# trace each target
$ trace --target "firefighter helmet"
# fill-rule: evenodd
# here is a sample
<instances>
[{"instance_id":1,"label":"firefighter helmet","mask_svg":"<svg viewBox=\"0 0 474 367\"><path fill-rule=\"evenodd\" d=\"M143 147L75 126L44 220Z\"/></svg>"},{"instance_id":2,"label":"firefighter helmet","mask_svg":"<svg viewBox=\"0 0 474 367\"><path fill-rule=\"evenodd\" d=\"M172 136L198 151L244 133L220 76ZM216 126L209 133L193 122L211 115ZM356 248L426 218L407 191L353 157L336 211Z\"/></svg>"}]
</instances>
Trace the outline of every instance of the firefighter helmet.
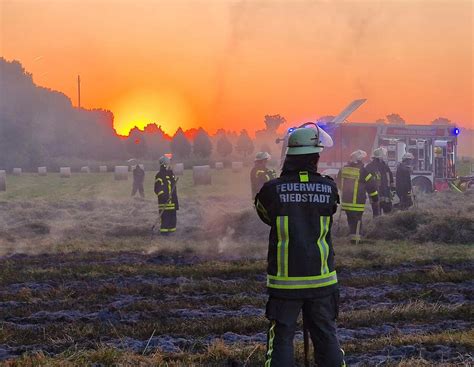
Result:
<instances>
[{"instance_id":1,"label":"firefighter helmet","mask_svg":"<svg viewBox=\"0 0 474 367\"><path fill-rule=\"evenodd\" d=\"M383 147L379 147L373 151L372 157L374 158L383 159L385 158L387 154L387 150Z\"/></svg>"},{"instance_id":2,"label":"firefighter helmet","mask_svg":"<svg viewBox=\"0 0 474 367\"><path fill-rule=\"evenodd\" d=\"M350 158L351 162L357 163L355 162L361 161L365 158L367 157L367 153L364 151L359 149L351 153Z\"/></svg>"},{"instance_id":3,"label":"firefighter helmet","mask_svg":"<svg viewBox=\"0 0 474 367\"><path fill-rule=\"evenodd\" d=\"M402 160L409 159L414 159L414 155L412 153L408 152L406 153L402 156Z\"/></svg>"},{"instance_id":4,"label":"firefighter helmet","mask_svg":"<svg viewBox=\"0 0 474 367\"><path fill-rule=\"evenodd\" d=\"M255 157L255 161L269 160L271 159L271 155L267 152L263 151L264 152L258 152Z\"/></svg>"},{"instance_id":5,"label":"firefighter helmet","mask_svg":"<svg viewBox=\"0 0 474 367\"><path fill-rule=\"evenodd\" d=\"M171 162L169 157L165 156L161 156L159 159L159 164L162 166L169 167Z\"/></svg>"},{"instance_id":6,"label":"firefighter helmet","mask_svg":"<svg viewBox=\"0 0 474 367\"><path fill-rule=\"evenodd\" d=\"M331 147L333 144L332 138L316 124L311 124L315 127L308 127L298 128L292 131L288 139L288 146L287 155L302 155L319 153L326 147Z\"/></svg>"}]
</instances>

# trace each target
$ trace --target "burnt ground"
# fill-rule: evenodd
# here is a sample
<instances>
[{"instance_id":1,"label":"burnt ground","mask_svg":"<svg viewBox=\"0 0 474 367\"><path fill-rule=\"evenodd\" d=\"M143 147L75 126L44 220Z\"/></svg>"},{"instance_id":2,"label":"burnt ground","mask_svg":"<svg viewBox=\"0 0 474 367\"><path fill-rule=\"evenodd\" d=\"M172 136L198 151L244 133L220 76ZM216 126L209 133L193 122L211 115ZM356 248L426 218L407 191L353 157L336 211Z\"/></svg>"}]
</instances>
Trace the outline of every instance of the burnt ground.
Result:
<instances>
[{"instance_id":1,"label":"burnt ground","mask_svg":"<svg viewBox=\"0 0 474 367\"><path fill-rule=\"evenodd\" d=\"M222 261L218 259L203 259L190 252L182 254L166 252L150 255L126 252L110 253L97 253L35 256L15 255L1 258L0 327L0 358L4 361L39 352L57 359L73 351L106 348L152 357L157 355L173 360L176 356L206 354L211 346L221 343L231 350L246 347L259 348L248 361L242 356L226 356L219 361L201 360L202 365L224 365L231 359L249 366L261 364L265 342L266 320L264 316L265 294L265 262L261 260ZM346 265L339 269L341 296L339 335L350 366L371 366L395 363L412 358L434 364L449 363L453 365L472 362L473 333L472 304L474 293L474 261L472 261L400 263L390 267L372 266L363 268ZM295 338L300 345L302 336L300 331Z\"/></svg>"}]
</instances>

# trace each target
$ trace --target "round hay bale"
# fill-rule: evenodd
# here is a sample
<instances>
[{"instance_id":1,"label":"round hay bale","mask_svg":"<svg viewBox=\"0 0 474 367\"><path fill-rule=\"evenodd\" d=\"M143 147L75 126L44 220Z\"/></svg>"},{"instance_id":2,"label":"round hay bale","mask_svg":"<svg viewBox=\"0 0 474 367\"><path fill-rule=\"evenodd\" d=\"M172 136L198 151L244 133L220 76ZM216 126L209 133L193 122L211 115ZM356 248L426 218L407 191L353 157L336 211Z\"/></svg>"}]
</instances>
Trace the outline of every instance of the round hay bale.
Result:
<instances>
[{"instance_id":1,"label":"round hay bale","mask_svg":"<svg viewBox=\"0 0 474 367\"><path fill-rule=\"evenodd\" d=\"M81 167L80 171L82 172L80 173L90 173L90 168L88 166L85 166Z\"/></svg>"},{"instance_id":2,"label":"round hay bale","mask_svg":"<svg viewBox=\"0 0 474 367\"><path fill-rule=\"evenodd\" d=\"M114 179L117 180L128 180L128 178L129 166L115 166L114 171Z\"/></svg>"},{"instance_id":3,"label":"round hay bale","mask_svg":"<svg viewBox=\"0 0 474 367\"><path fill-rule=\"evenodd\" d=\"M238 173L236 172L241 172L243 168L243 162L232 162L232 172Z\"/></svg>"},{"instance_id":4,"label":"round hay bale","mask_svg":"<svg viewBox=\"0 0 474 367\"><path fill-rule=\"evenodd\" d=\"M6 191L6 171L2 170L0 170L0 191Z\"/></svg>"},{"instance_id":5,"label":"round hay bale","mask_svg":"<svg viewBox=\"0 0 474 367\"><path fill-rule=\"evenodd\" d=\"M22 169L20 168L13 168L13 171L12 172L14 176L20 176L22 173Z\"/></svg>"},{"instance_id":6,"label":"round hay bale","mask_svg":"<svg viewBox=\"0 0 474 367\"><path fill-rule=\"evenodd\" d=\"M38 167L38 175L41 176L47 176L47 167Z\"/></svg>"},{"instance_id":7,"label":"round hay bale","mask_svg":"<svg viewBox=\"0 0 474 367\"><path fill-rule=\"evenodd\" d=\"M102 173L106 173L107 171L107 166L101 165L103 166L99 166L99 172Z\"/></svg>"},{"instance_id":8,"label":"round hay bale","mask_svg":"<svg viewBox=\"0 0 474 367\"><path fill-rule=\"evenodd\" d=\"M173 173L177 176L182 176L184 173L184 163L177 163L173 165Z\"/></svg>"},{"instance_id":9,"label":"round hay bale","mask_svg":"<svg viewBox=\"0 0 474 367\"><path fill-rule=\"evenodd\" d=\"M216 162L215 164L215 168L216 170L220 170L224 168L224 166L223 162Z\"/></svg>"},{"instance_id":10,"label":"round hay bale","mask_svg":"<svg viewBox=\"0 0 474 367\"><path fill-rule=\"evenodd\" d=\"M60 177L63 178L70 178L71 176L71 168L69 167L60 167Z\"/></svg>"},{"instance_id":11,"label":"round hay bale","mask_svg":"<svg viewBox=\"0 0 474 367\"><path fill-rule=\"evenodd\" d=\"M193 177L194 185L209 185L212 183L210 166L209 165L206 165L202 166L193 166Z\"/></svg>"}]
</instances>

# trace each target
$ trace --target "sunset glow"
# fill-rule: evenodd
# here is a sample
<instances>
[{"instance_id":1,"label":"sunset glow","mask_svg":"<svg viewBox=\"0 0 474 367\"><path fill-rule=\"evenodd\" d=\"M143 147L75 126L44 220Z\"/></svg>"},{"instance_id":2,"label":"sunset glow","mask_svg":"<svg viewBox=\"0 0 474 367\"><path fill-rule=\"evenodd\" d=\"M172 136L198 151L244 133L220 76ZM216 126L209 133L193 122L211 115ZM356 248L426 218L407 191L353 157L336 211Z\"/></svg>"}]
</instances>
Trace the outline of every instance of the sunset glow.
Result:
<instances>
[{"instance_id":1,"label":"sunset glow","mask_svg":"<svg viewBox=\"0 0 474 367\"><path fill-rule=\"evenodd\" d=\"M251 133L264 127L262 118L267 114L281 114L290 122L298 122L324 115L335 115L353 99L367 98L368 102L351 117L352 121L374 121L391 113L399 113L407 122L425 124L442 115L464 127L473 127L473 2L469 0L319 1L217 1L213 0L141 1L87 0L47 1L25 0L21 1L1 0L1 55L8 60L18 59L31 73L36 84L64 92L77 105L76 75L82 75L82 107L110 109L114 114L116 131L125 135L135 124L139 127L155 122L172 135L179 125L185 129L200 126L212 133L221 127L231 130L248 129Z\"/></svg>"}]
</instances>

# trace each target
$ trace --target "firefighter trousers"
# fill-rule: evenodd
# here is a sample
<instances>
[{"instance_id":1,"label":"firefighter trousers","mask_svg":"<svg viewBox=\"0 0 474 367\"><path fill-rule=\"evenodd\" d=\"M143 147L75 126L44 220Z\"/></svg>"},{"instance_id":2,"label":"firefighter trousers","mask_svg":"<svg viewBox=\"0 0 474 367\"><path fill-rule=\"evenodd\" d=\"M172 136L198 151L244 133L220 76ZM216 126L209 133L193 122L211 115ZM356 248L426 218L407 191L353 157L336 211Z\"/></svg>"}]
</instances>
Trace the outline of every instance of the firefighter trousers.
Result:
<instances>
[{"instance_id":1,"label":"firefighter trousers","mask_svg":"<svg viewBox=\"0 0 474 367\"><path fill-rule=\"evenodd\" d=\"M160 211L161 219L160 233L165 235L176 231L177 216L176 211L175 209L168 209Z\"/></svg>"},{"instance_id":2,"label":"firefighter trousers","mask_svg":"<svg viewBox=\"0 0 474 367\"><path fill-rule=\"evenodd\" d=\"M297 320L301 310L309 331L314 348L314 354L317 365L321 367L339 367L344 366L343 353L338 342L336 332L336 319L338 315L339 291L321 298L299 299L283 299L270 296L266 308L266 316L270 322L267 339L267 349L265 367L291 367L295 366L293 341L297 325Z\"/></svg>"},{"instance_id":3,"label":"firefighter trousers","mask_svg":"<svg viewBox=\"0 0 474 367\"><path fill-rule=\"evenodd\" d=\"M406 210L410 207L413 206L413 201L410 193L400 193L396 194L398 195L400 199L399 208L402 210Z\"/></svg>"},{"instance_id":4,"label":"firefighter trousers","mask_svg":"<svg viewBox=\"0 0 474 367\"><path fill-rule=\"evenodd\" d=\"M346 210L347 220L348 220L349 232L350 236L354 239L356 239L358 222L360 222L359 229L359 236L361 235L362 227L362 220L363 212L359 211L350 211Z\"/></svg>"},{"instance_id":5,"label":"firefighter trousers","mask_svg":"<svg viewBox=\"0 0 474 367\"><path fill-rule=\"evenodd\" d=\"M135 195L138 191L140 195L143 199L144 197L144 187L143 182L133 182L133 185L131 195L132 197L135 196Z\"/></svg>"}]
</instances>

